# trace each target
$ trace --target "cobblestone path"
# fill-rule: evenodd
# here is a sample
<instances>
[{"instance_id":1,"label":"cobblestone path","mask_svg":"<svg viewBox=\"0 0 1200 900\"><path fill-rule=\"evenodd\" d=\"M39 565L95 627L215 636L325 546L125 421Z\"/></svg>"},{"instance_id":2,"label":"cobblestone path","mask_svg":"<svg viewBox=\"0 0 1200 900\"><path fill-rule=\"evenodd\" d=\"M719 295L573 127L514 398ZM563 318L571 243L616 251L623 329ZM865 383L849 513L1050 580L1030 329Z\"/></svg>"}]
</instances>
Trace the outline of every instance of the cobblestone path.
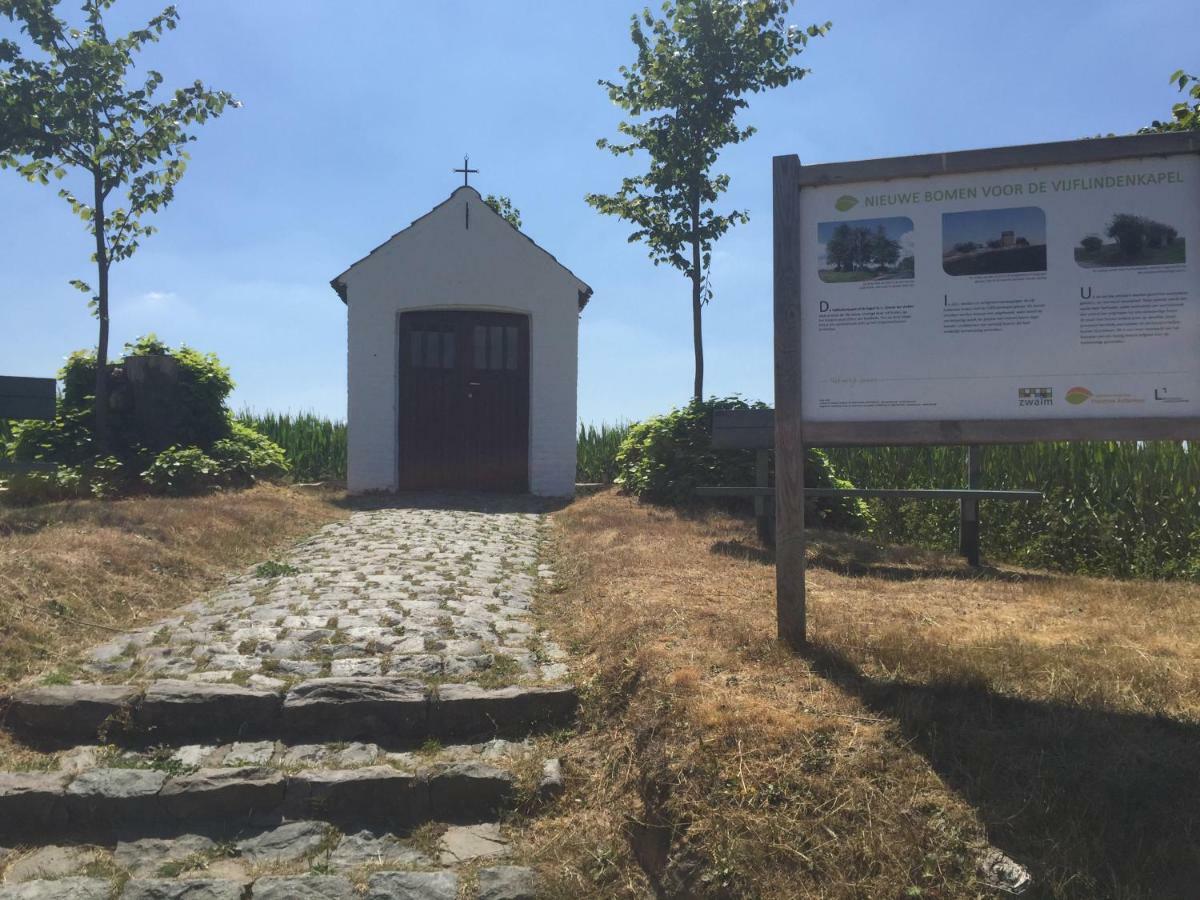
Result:
<instances>
[{"instance_id":1,"label":"cobblestone path","mask_svg":"<svg viewBox=\"0 0 1200 900\"><path fill-rule=\"evenodd\" d=\"M562 788L562 769L544 733L572 723L576 700L560 650L538 633L529 612L537 584L553 574L537 560L544 520L530 500L424 500L360 511L183 608L177 615L88 651L72 683L29 686L4 699L3 724L17 742L0 775L0 898L188 898L379 898L496 900L537 897L533 871L508 863L510 837L504 815L517 805L532 811Z\"/></svg>"}]
</instances>

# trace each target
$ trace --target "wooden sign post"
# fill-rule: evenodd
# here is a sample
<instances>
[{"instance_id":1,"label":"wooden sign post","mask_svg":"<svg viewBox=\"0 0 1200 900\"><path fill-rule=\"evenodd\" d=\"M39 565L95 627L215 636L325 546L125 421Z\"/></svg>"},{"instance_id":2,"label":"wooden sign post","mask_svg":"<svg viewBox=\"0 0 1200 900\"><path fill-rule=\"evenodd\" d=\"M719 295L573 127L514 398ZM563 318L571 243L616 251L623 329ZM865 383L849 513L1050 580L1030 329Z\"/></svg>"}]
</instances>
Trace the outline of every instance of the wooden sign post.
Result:
<instances>
[{"instance_id":1,"label":"wooden sign post","mask_svg":"<svg viewBox=\"0 0 1200 900\"><path fill-rule=\"evenodd\" d=\"M1076 440L1197 440L1200 436L1200 133L1165 133L808 166L791 154L773 160L773 205L777 622L779 639L797 648L806 642L804 483L805 446L970 445L968 490L953 492L961 501L961 550L977 565L979 501L996 492L978 491L980 444ZM839 494L935 494L931 492L834 491Z\"/></svg>"},{"instance_id":2,"label":"wooden sign post","mask_svg":"<svg viewBox=\"0 0 1200 900\"><path fill-rule=\"evenodd\" d=\"M804 444L801 383L800 199L799 183L800 161L796 155L775 157L773 175L774 217L774 348L775 352L776 604L778 637L786 643L796 648L806 643L806 545L804 515Z\"/></svg>"}]
</instances>

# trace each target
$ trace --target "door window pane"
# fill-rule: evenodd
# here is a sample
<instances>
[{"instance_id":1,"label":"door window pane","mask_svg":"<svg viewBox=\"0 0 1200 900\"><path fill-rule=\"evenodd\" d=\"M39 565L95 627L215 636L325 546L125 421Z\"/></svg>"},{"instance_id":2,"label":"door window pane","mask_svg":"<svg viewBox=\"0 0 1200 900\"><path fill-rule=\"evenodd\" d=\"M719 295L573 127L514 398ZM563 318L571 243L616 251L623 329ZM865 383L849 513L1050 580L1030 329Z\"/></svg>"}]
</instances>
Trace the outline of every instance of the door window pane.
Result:
<instances>
[{"instance_id":1,"label":"door window pane","mask_svg":"<svg viewBox=\"0 0 1200 900\"><path fill-rule=\"evenodd\" d=\"M503 332L504 330L502 326L490 326L489 330L490 346L490 363L489 368L494 369L502 369L504 366L503 351Z\"/></svg>"},{"instance_id":2,"label":"door window pane","mask_svg":"<svg viewBox=\"0 0 1200 900\"><path fill-rule=\"evenodd\" d=\"M505 342L506 346L505 361L505 368L509 370L516 370L518 367L518 329L514 326L505 326Z\"/></svg>"},{"instance_id":3,"label":"door window pane","mask_svg":"<svg viewBox=\"0 0 1200 900\"><path fill-rule=\"evenodd\" d=\"M450 369L454 368L455 362L455 336L453 332L441 332L442 344L441 366L445 369Z\"/></svg>"},{"instance_id":4,"label":"door window pane","mask_svg":"<svg viewBox=\"0 0 1200 900\"><path fill-rule=\"evenodd\" d=\"M423 331L412 331L410 334L409 363L410 367L420 367L422 363Z\"/></svg>"},{"instance_id":5,"label":"door window pane","mask_svg":"<svg viewBox=\"0 0 1200 900\"><path fill-rule=\"evenodd\" d=\"M485 326L475 325L473 331L473 344L474 368L477 370L482 370L487 368L487 330Z\"/></svg>"}]
</instances>

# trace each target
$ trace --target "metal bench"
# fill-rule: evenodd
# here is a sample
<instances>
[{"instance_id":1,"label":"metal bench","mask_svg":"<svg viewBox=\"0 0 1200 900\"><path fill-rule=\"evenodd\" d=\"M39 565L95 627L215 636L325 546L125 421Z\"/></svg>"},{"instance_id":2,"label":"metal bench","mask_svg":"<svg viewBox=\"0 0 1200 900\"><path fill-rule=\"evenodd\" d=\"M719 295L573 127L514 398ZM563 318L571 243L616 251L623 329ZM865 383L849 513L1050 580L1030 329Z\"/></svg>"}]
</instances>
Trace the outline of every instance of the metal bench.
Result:
<instances>
[{"instance_id":1,"label":"metal bench","mask_svg":"<svg viewBox=\"0 0 1200 900\"><path fill-rule=\"evenodd\" d=\"M56 381L52 378L42 378L7 376L0 376L0 420L54 420L56 413ZM52 463L13 463L0 459L0 474L18 474L30 471L52 471L57 467Z\"/></svg>"},{"instance_id":2,"label":"metal bench","mask_svg":"<svg viewBox=\"0 0 1200 900\"><path fill-rule=\"evenodd\" d=\"M702 486L695 489L698 496L717 498L750 497L754 499L756 523L760 538L768 545L774 544L774 487L769 484L769 454L774 445L774 411L770 409L751 410L715 410L713 414L711 446L715 449L753 449L755 453L755 486ZM1039 490L979 490L981 453L978 447L968 447L968 486L964 488L936 489L865 489L805 488L805 497L850 497L929 500L958 500L960 504L960 552L974 568L979 565L979 524L978 505L980 500L1023 501L1040 501L1044 497Z\"/></svg>"}]
</instances>

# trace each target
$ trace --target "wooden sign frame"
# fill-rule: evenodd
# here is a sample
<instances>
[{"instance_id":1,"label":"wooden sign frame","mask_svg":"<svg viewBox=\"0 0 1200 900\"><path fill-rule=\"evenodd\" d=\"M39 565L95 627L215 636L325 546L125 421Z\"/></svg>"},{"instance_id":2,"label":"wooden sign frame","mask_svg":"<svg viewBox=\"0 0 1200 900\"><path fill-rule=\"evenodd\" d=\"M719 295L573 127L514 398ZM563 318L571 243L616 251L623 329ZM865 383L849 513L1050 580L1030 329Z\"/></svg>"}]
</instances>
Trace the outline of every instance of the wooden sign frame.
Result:
<instances>
[{"instance_id":1,"label":"wooden sign frame","mask_svg":"<svg viewBox=\"0 0 1200 900\"><path fill-rule=\"evenodd\" d=\"M777 626L779 639L797 647L806 642L804 495L804 446L936 445L976 445L1066 440L1200 440L1200 416L1054 419L981 419L975 420L804 422L802 413L801 218L802 190L812 187L955 174L965 175L1005 169L1077 164L1200 153L1200 133L1186 132L1072 141L809 166L802 166L797 155L776 156L773 161L773 226L775 393Z\"/></svg>"}]
</instances>

